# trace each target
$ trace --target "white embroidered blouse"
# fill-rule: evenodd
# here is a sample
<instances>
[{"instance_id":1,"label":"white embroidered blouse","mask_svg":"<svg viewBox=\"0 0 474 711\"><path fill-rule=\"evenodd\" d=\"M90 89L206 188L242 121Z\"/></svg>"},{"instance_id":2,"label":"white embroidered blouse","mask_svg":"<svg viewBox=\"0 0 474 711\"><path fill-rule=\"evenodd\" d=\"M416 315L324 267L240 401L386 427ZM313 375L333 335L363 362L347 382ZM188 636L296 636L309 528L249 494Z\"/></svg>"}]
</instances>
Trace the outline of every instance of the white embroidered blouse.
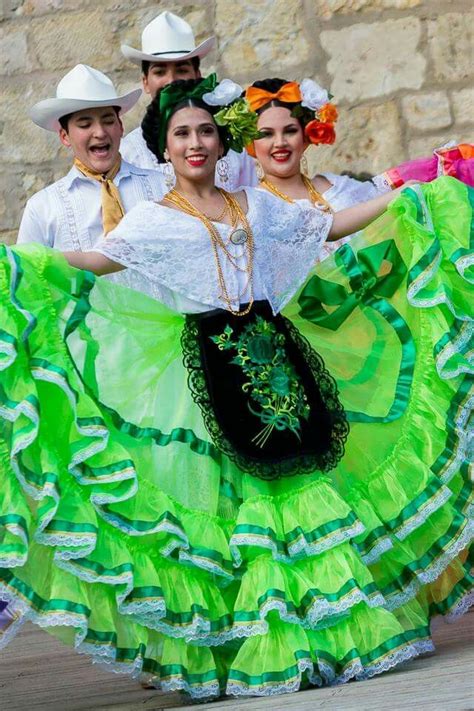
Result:
<instances>
[{"instance_id":1,"label":"white embroidered blouse","mask_svg":"<svg viewBox=\"0 0 474 711\"><path fill-rule=\"evenodd\" d=\"M143 202L130 211L110 234L94 246L93 251L97 251L141 275L141 289L174 310L185 313L196 313L225 307L225 302L221 299L216 266L209 233L201 221L187 214L153 202ZM332 222L332 215L296 204L289 204L268 193L246 187L248 206L247 217L254 236L253 298L268 300L275 314L281 310L305 280L327 238ZM222 270L234 310L249 300L246 290L247 274L236 269L225 256L221 255ZM239 266L246 267L245 246L230 243L230 227L222 223L214 223Z\"/></svg>"},{"instance_id":2,"label":"white embroidered blouse","mask_svg":"<svg viewBox=\"0 0 474 711\"><path fill-rule=\"evenodd\" d=\"M373 180L361 181L345 176L326 172L320 174L329 181L331 185L323 194L324 198L328 202L335 212L345 209L369 200L390 191L391 187L387 182L377 176ZM338 240L325 243L322 247L319 255L318 260L321 261L331 254L342 245L352 239L355 235L353 234ZM302 199L295 201L299 204L308 208L312 205L309 200ZM258 189L267 192L265 188Z\"/></svg>"}]
</instances>

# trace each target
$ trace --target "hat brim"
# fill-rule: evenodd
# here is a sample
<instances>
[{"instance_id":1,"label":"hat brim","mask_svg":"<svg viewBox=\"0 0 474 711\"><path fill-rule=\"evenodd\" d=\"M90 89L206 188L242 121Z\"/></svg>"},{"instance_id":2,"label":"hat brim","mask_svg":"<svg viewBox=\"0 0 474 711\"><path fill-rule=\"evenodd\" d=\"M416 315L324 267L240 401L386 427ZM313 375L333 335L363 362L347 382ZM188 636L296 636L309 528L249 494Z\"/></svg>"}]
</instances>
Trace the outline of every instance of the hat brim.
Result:
<instances>
[{"instance_id":1,"label":"hat brim","mask_svg":"<svg viewBox=\"0 0 474 711\"><path fill-rule=\"evenodd\" d=\"M178 52L166 53L148 54L133 48L127 45L121 45L121 51L124 56L135 64L140 64L144 61L153 62L179 62L196 57L203 58L215 47L216 41L216 37L210 37L197 46L192 52Z\"/></svg>"},{"instance_id":2,"label":"hat brim","mask_svg":"<svg viewBox=\"0 0 474 711\"><path fill-rule=\"evenodd\" d=\"M110 106L117 106L120 110L120 114L124 114L133 108L138 101L142 93L142 89L136 89L124 95L100 100L70 99L65 98L61 99L55 98L43 100L34 105L29 112L30 117L36 125L44 129L55 132L59 131L61 127L59 121L61 117L84 109L105 107Z\"/></svg>"}]
</instances>

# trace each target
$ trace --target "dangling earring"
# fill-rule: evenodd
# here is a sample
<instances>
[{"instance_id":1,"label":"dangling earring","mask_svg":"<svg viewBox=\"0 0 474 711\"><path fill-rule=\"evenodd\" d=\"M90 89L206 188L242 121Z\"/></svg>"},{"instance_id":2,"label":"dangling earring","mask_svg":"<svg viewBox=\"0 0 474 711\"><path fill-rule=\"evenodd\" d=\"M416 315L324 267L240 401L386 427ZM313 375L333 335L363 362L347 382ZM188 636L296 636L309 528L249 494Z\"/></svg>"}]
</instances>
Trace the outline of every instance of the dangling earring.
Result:
<instances>
[{"instance_id":1,"label":"dangling earring","mask_svg":"<svg viewBox=\"0 0 474 711\"><path fill-rule=\"evenodd\" d=\"M263 168L261 164L258 160L255 160L255 166L257 178L260 181L264 178L265 174Z\"/></svg>"},{"instance_id":2,"label":"dangling earring","mask_svg":"<svg viewBox=\"0 0 474 711\"><path fill-rule=\"evenodd\" d=\"M229 165L228 160L224 157L220 157L216 165L216 171L220 182L224 187L228 183L229 179Z\"/></svg>"},{"instance_id":3,"label":"dangling earring","mask_svg":"<svg viewBox=\"0 0 474 711\"><path fill-rule=\"evenodd\" d=\"M175 177L174 170L172 164L168 158L165 163L162 170L165 182L166 187L170 190L172 189L175 183Z\"/></svg>"},{"instance_id":4,"label":"dangling earring","mask_svg":"<svg viewBox=\"0 0 474 711\"><path fill-rule=\"evenodd\" d=\"M303 154L300 161L300 171L304 176L309 177L309 168L307 158L305 153L303 153Z\"/></svg>"}]
</instances>

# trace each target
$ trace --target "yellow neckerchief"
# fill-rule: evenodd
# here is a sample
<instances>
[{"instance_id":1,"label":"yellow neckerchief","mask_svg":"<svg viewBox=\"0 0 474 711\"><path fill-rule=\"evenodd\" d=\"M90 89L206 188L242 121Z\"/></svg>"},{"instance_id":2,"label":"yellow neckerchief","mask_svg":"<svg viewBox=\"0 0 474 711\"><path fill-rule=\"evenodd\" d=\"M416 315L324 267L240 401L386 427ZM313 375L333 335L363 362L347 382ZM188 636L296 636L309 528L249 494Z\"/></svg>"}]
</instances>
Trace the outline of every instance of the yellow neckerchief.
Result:
<instances>
[{"instance_id":1,"label":"yellow neckerchief","mask_svg":"<svg viewBox=\"0 0 474 711\"><path fill-rule=\"evenodd\" d=\"M106 234L113 230L120 222L125 213L121 200L119 190L113 181L120 169L121 165L121 158L119 154L117 161L107 173L103 174L93 170L84 165L77 157L74 160L74 164L79 171L87 177L97 180L101 183L101 194L102 220L104 232Z\"/></svg>"}]
</instances>

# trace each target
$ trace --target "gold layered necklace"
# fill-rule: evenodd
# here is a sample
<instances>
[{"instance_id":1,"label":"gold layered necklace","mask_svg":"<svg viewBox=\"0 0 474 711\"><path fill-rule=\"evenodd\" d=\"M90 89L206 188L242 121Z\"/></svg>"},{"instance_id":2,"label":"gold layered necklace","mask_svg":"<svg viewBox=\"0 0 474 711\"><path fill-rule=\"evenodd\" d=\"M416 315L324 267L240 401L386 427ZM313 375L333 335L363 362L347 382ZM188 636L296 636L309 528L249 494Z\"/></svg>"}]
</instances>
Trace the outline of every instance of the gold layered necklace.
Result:
<instances>
[{"instance_id":1,"label":"gold layered necklace","mask_svg":"<svg viewBox=\"0 0 474 711\"><path fill-rule=\"evenodd\" d=\"M245 214L236 198L222 189L218 189L225 203L224 209L219 216L220 220L228 211L230 217L231 231L227 242L223 239L213 221L219 221L210 217L194 205L183 195L174 188L163 198L168 202L180 210L200 220L206 228L209 234L217 271L221 299L225 302L227 310L237 316L243 316L249 313L253 304L253 277L254 243L252 231ZM246 273L247 277L245 286L234 299L230 297L224 276L221 260L221 254L225 257L235 270ZM232 302L239 301L246 293L248 297L248 304L244 310L235 310L232 306ZM229 249L230 244L243 246L244 250L238 255L234 255ZM246 256L246 267L241 267L236 261L244 255Z\"/></svg>"},{"instance_id":2,"label":"gold layered necklace","mask_svg":"<svg viewBox=\"0 0 474 711\"><path fill-rule=\"evenodd\" d=\"M334 212L327 200L317 191L312 182L307 176L301 175L302 181L308 193L310 201L321 210L325 212ZM260 184L270 192L289 203L292 203L296 200L281 191L267 178L264 177L260 180Z\"/></svg>"}]
</instances>

